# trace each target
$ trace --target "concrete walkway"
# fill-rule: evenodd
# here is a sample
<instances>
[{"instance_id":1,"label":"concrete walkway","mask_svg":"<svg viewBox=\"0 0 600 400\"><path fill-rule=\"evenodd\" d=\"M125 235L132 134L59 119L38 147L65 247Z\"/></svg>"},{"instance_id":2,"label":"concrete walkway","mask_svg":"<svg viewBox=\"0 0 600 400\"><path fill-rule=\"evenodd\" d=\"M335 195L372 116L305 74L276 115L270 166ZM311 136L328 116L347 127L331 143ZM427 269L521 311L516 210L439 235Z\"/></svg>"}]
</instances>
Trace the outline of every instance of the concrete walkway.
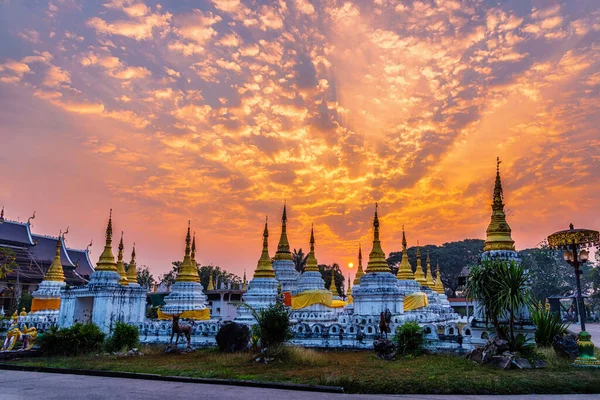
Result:
<instances>
[{"instance_id":1,"label":"concrete walkway","mask_svg":"<svg viewBox=\"0 0 600 400\"><path fill-rule=\"evenodd\" d=\"M586 323L586 331L592 335L592 341L597 348L600 348L600 324L596 323ZM568 330L576 334L580 332L580 326L577 322L577 324L571 324Z\"/></svg>"},{"instance_id":2,"label":"concrete walkway","mask_svg":"<svg viewBox=\"0 0 600 400\"><path fill-rule=\"evenodd\" d=\"M323 400L328 399L353 400L358 399L389 400L393 399L426 400L492 400L511 399L538 400L544 399L561 400L588 400L597 399L599 395L539 395L517 396L421 395L405 395L401 396L333 394L233 386L154 381L119 378L112 378L46 373L1 370L0 375L0 400L30 400L34 399L55 400L75 400L86 399L101 400L108 399L173 400L208 399L231 400L267 400L271 399L300 400Z\"/></svg>"}]
</instances>

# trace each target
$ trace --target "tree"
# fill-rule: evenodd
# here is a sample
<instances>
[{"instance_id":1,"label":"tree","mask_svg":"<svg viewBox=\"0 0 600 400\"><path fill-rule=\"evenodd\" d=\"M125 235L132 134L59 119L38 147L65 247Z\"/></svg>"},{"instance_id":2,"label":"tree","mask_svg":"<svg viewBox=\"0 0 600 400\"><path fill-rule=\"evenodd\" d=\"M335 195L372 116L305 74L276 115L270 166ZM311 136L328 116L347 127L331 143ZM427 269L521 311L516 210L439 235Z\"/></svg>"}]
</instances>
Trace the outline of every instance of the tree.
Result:
<instances>
[{"instance_id":1,"label":"tree","mask_svg":"<svg viewBox=\"0 0 600 400\"><path fill-rule=\"evenodd\" d=\"M137 269L137 283L141 286L143 286L149 288L155 284L155 279L149 269L146 265L142 265L141 268Z\"/></svg>"},{"instance_id":2,"label":"tree","mask_svg":"<svg viewBox=\"0 0 600 400\"><path fill-rule=\"evenodd\" d=\"M13 272L16 267L18 266L16 262L16 256L13 250L9 248L4 247L0 247L0 279L5 279L9 273Z\"/></svg>"},{"instance_id":3,"label":"tree","mask_svg":"<svg viewBox=\"0 0 600 400\"><path fill-rule=\"evenodd\" d=\"M298 272L303 273L305 268L308 257L309 256L304 254L301 248L298 250L294 249L292 254L292 258L295 265L295 268Z\"/></svg>"},{"instance_id":4,"label":"tree","mask_svg":"<svg viewBox=\"0 0 600 400\"><path fill-rule=\"evenodd\" d=\"M174 261L173 263L172 261L172 270L169 272L159 277L160 283L169 286L175 283L176 282L176 278L181 266L182 262L178 261Z\"/></svg>"},{"instance_id":5,"label":"tree","mask_svg":"<svg viewBox=\"0 0 600 400\"><path fill-rule=\"evenodd\" d=\"M325 282L325 288L328 290L331 284L332 269L334 269L335 277L335 284L338 292L341 297L345 297L344 283L345 279L341 272L340 272L339 264L335 263L331 265L319 264L318 267L322 277Z\"/></svg>"},{"instance_id":6,"label":"tree","mask_svg":"<svg viewBox=\"0 0 600 400\"><path fill-rule=\"evenodd\" d=\"M216 289L217 285L217 282L222 282L226 286L230 281L233 287L240 285L242 281L240 277L234 274L220 268L219 266L206 265L204 266L199 266L198 271L200 278L201 283L206 290L209 282L210 271L212 270L213 276L213 282Z\"/></svg>"}]
</instances>

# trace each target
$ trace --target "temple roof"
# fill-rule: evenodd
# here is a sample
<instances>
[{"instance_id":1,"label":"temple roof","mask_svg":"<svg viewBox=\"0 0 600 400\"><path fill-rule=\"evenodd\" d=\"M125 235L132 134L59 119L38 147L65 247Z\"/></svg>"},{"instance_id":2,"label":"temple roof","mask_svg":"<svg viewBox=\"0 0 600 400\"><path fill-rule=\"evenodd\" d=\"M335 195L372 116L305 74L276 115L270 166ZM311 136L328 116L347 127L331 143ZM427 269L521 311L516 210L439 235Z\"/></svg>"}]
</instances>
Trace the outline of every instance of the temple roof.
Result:
<instances>
[{"instance_id":1,"label":"temple roof","mask_svg":"<svg viewBox=\"0 0 600 400\"><path fill-rule=\"evenodd\" d=\"M33 242L29 223L22 223L14 221L4 220L4 222L0 223L0 243L5 243L7 244L20 246L27 245L33 245Z\"/></svg>"},{"instance_id":2,"label":"temple roof","mask_svg":"<svg viewBox=\"0 0 600 400\"><path fill-rule=\"evenodd\" d=\"M55 257L57 237L39 235L33 234L32 236L34 244L29 250L35 260L39 262L52 263ZM63 241L60 255L62 267L69 267L74 268L75 266L65 249L64 243Z\"/></svg>"},{"instance_id":3,"label":"temple roof","mask_svg":"<svg viewBox=\"0 0 600 400\"><path fill-rule=\"evenodd\" d=\"M75 269L78 274L85 277L85 276L89 277L94 271L94 268L89 258L89 254L88 250L71 249L67 248L67 252L70 259L75 266Z\"/></svg>"}]
</instances>

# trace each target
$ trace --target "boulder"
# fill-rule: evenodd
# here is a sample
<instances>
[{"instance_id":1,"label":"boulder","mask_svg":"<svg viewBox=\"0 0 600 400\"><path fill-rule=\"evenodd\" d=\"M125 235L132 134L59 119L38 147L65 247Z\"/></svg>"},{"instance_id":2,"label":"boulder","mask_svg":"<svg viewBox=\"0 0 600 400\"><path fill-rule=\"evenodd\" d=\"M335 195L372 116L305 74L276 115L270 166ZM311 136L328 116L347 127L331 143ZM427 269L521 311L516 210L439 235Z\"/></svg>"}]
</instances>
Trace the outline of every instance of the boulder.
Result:
<instances>
[{"instance_id":1,"label":"boulder","mask_svg":"<svg viewBox=\"0 0 600 400\"><path fill-rule=\"evenodd\" d=\"M230 322L221 327L216 336L216 341L219 348L222 352L235 352L247 350L250 339L250 330L247 325L234 322Z\"/></svg>"},{"instance_id":2,"label":"boulder","mask_svg":"<svg viewBox=\"0 0 600 400\"><path fill-rule=\"evenodd\" d=\"M395 360L395 346L393 342L388 339L378 339L374 341L374 347L377 357L381 359L390 361Z\"/></svg>"},{"instance_id":3,"label":"boulder","mask_svg":"<svg viewBox=\"0 0 600 400\"><path fill-rule=\"evenodd\" d=\"M512 360L512 364L518 369L530 369L532 368L532 364L527 359L523 358L516 358Z\"/></svg>"},{"instance_id":4,"label":"boulder","mask_svg":"<svg viewBox=\"0 0 600 400\"><path fill-rule=\"evenodd\" d=\"M566 359L573 361L577 358L579 354L579 350L577 342L577 338L574 334L570 334L563 337L556 335L553 341L553 346L554 350L558 357Z\"/></svg>"},{"instance_id":5,"label":"boulder","mask_svg":"<svg viewBox=\"0 0 600 400\"><path fill-rule=\"evenodd\" d=\"M509 355L502 355L500 356L494 356L485 364L489 365L494 368L506 370L510 368L513 358Z\"/></svg>"},{"instance_id":6,"label":"boulder","mask_svg":"<svg viewBox=\"0 0 600 400\"><path fill-rule=\"evenodd\" d=\"M483 363L483 352L482 348L476 347L469 354L468 352L467 359L468 359L479 364Z\"/></svg>"}]
</instances>

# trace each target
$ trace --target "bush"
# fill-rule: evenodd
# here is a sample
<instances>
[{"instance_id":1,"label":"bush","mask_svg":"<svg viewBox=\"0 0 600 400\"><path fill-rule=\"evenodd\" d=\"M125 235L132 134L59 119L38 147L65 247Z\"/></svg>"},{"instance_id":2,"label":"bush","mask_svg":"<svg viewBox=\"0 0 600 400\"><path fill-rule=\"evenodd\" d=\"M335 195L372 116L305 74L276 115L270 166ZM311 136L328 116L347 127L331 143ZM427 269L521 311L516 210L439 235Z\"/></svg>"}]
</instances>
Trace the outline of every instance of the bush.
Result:
<instances>
[{"instance_id":1,"label":"bush","mask_svg":"<svg viewBox=\"0 0 600 400\"><path fill-rule=\"evenodd\" d=\"M409 354L414 355L419 355L422 351L420 347L423 341L423 333L422 329L417 322L411 321L403 324L396 329L396 334L394 339L399 353L403 355Z\"/></svg>"},{"instance_id":2,"label":"bush","mask_svg":"<svg viewBox=\"0 0 600 400\"><path fill-rule=\"evenodd\" d=\"M268 347L281 344L293 337L290 329L291 323L290 325L289 313L281 303L277 303L269 307L258 312L252 310L253 315L257 322L258 329L252 332L257 334L262 347Z\"/></svg>"},{"instance_id":3,"label":"bush","mask_svg":"<svg viewBox=\"0 0 600 400\"><path fill-rule=\"evenodd\" d=\"M127 351L138 346L139 340L139 331L137 326L131 325L121 322L117 322L113 331L113 333L108 339L106 343L106 350L112 352Z\"/></svg>"},{"instance_id":4,"label":"bush","mask_svg":"<svg viewBox=\"0 0 600 400\"><path fill-rule=\"evenodd\" d=\"M535 339L538 346L548 347L551 346L556 335L563 336L566 332L569 325L562 323L560 316L558 314L540 307L537 307L532 310L531 315L533 321L536 326Z\"/></svg>"},{"instance_id":5,"label":"bush","mask_svg":"<svg viewBox=\"0 0 600 400\"><path fill-rule=\"evenodd\" d=\"M17 313L20 314L23 309L24 308L26 312L30 312L33 298L31 294L27 293L23 293L19 298L17 304Z\"/></svg>"},{"instance_id":6,"label":"bush","mask_svg":"<svg viewBox=\"0 0 600 400\"><path fill-rule=\"evenodd\" d=\"M40 336L38 342L40 347L40 351L45 355L50 356L61 355L70 356L98 351L102 350L105 335L95 324L91 323L84 324L78 323L71 327L59 329L53 327L46 333Z\"/></svg>"}]
</instances>

